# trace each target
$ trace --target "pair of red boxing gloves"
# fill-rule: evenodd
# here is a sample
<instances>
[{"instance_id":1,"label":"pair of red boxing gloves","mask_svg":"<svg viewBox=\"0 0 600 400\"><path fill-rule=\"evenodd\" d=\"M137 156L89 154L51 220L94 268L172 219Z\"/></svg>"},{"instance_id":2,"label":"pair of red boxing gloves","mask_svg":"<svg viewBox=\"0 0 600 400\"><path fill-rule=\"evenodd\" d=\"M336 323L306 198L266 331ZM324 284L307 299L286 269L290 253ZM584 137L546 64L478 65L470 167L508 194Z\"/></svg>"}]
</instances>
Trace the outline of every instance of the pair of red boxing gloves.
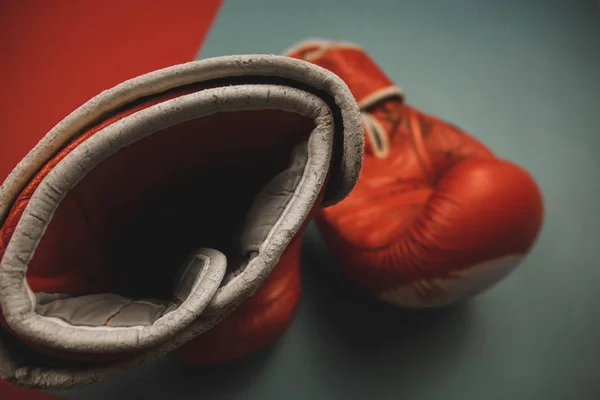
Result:
<instances>
[{"instance_id":1,"label":"pair of red boxing gloves","mask_svg":"<svg viewBox=\"0 0 600 400\"><path fill-rule=\"evenodd\" d=\"M464 300L494 285L512 271L532 247L543 221L542 195L532 177L518 165L498 158L482 144L453 125L408 106L401 91L359 46L328 41L307 41L289 50L285 56L260 55L220 57L176 66L135 78L98 95L56 125L13 171L0 189L0 377L16 385L44 389L66 388L88 384L138 366L173 350L190 363L213 364L233 361L265 348L283 333L292 320L300 298L300 236L312 218L349 278L358 286L387 303L410 308L440 307Z\"/></svg>"}]
</instances>

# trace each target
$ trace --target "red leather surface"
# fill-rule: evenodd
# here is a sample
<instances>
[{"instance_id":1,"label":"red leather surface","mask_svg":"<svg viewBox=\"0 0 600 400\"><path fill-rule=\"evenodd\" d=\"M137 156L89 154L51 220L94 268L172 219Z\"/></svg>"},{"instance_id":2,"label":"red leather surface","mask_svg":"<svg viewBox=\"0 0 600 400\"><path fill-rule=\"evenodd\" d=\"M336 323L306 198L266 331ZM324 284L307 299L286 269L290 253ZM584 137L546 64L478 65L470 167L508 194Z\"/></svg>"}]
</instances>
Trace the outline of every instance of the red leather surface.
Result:
<instances>
[{"instance_id":1,"label":"red leather surface","mask_svg":"<svg viewBox=\"0 0 600 400\"><path fill-rule=\"evenodd\" d=\"M318 224L326 233L326 240L336 251L347 271L360 285L376 293L402 285L418 281L452 277L454 271L511 254L524 254L532 246L541 224L543 207L540 193L531 176L516 164L495 158L487 148L452 125L418 111L396 100L390 100L371 112L391 134L391 157L381 160L368 153L358 184L349 197L339 204L323 210ZM397 124L385 121L398 117Z\"/></svg>"}]
</instances>

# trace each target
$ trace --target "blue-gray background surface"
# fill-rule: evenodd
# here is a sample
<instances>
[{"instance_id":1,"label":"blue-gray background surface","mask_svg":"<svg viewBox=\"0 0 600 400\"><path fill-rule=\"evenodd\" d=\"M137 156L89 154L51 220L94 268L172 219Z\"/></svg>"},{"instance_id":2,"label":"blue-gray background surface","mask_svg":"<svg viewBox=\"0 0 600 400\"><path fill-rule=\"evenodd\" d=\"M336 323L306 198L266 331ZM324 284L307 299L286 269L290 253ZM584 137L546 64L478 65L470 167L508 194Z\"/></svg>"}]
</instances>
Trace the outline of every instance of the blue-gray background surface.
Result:
<instances>
[{"instance_id":1,"label":"blue-gray background surface","mask_svg":"<svg viewBox=\"0 0 600 400\"><path fill-rule=\"evenodd\" d=\"M294 0L226 0L200 57L242 53L278 53L299 40L315 36L361 43L395 81L407 91L409 103L454 122L478 137L501 156L516 161L530 170L541 186L546 202L546 220L539 241L520 269L494 289L467 304L436 312L413 314L392 309L365 298L336 276L333 261L312 225L305 238L303 253L303 298L295 321L285 336L270 351L230 367L190 370L171 356L115 379L66 393L73 399L336 399L585 400L600 399L600 156L600 7L595 0L419 0Z\"/></svg>"}]
</instances>

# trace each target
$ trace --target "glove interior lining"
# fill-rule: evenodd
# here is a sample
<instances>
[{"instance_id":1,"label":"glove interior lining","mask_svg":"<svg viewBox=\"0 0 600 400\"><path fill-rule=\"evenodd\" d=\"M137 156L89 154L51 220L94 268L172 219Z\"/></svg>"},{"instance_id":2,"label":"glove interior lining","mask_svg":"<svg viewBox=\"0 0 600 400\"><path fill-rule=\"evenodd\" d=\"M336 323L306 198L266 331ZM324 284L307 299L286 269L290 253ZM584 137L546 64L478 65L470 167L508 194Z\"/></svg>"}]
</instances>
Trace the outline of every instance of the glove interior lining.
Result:
<instances>
[{"instance_id":1,"label":"glove interior lining","mask_svg":"<svg viewBox=\"0 0 600 400\"><path fill-rule=\"evenodd\" d=\"M27 264L26 285L37 316L76 328L116 329L125 327L136 328L152 325L181 309L188 299L174 298L172 288L178 265L198 246L214 249L228 257L230 273L243 271L243 266L255 258L296 193L311 157L310 137L315 131L317 116L326 117L329 109L314 95L303 93L304 101L287 93L277 96L269 91L283 89L272 85L264 89L257 105L251 96L246 104L240 95L234 109L174 124L122 147L85 173L84 177L65 193L53 184L71 184L68 177L52 176L57 166L76 153L80 161L72 163L71 168L86 170L85 162L98 156L93 147L86 148L86 144L105 128L114 127L150 107L157 107L182 93L156 96L112 116L73 140L45 165L18 197L0 232L4 244L9 244L13 232L23 233L26 239L40 235L33 255ZM19 230L20 217L27 211L41 187L47 203L59 203L48 221L30 210L29 215L43 224L44 233ZM214 282L216 291L223 276L214 271L209 277ZM190 94L202 92L205 88L185 88ZM48 205L38 199L36 206L42 210ZM154 335L144 343L150 345L158 341ZM128 345L121 345L110 349L117 352ZM46 341L54 348L57 337ZM108 148L119 146L108 139ZM148 123L140 129L151 129L153 124ZM268 223L259 217L268 213ZM75 339L67 345L78 346ZM297 97L300 90L291 89Z\"/></svg>"}]
</instances>

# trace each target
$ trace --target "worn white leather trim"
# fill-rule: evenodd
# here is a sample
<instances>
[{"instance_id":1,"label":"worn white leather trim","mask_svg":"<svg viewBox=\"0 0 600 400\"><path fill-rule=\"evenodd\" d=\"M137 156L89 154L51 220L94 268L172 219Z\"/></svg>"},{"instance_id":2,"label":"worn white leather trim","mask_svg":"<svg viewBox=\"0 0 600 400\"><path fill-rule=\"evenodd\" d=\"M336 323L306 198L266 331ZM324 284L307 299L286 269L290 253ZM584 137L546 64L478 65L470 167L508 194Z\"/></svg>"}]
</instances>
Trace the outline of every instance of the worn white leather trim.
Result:
<instances>
[{"instance_id":1,"label":"worn white leather trim","mask_svg":"<svg viewBox=\"0 0 600 400\"><path fill-rule=\"evenodd\" d=\"M347 86L339 77L329 71L308 62L278 55L238 55L211 58L178 65L149 73L124 82L99 94L81 106L56 125L27 155L11 172L0 188L0 223L4 220L13 201L36 173L68 140L99 118L139 98L159 93L176 87L220 78L244 76L268 76L292 79L328 93L332 96L342 115L344 142L342 163L339 167L341 171L338 182L329 182L328 186L334 187L333 198L324 200L324 204L334 204L347 196L354 186L362 167L364 144L363 138L354 132L362 132L362 124L355 100Z\"/></svg>"}]
</instances>

